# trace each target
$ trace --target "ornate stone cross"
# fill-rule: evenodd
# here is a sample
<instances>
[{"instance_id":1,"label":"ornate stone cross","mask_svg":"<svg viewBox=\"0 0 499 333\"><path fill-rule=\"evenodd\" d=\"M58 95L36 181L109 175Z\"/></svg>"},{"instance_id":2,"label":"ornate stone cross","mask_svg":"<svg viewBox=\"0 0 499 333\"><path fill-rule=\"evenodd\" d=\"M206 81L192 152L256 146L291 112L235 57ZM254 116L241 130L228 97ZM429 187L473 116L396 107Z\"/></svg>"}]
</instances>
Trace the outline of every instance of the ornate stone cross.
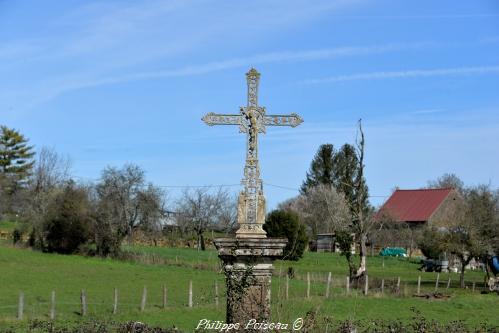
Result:
<instances>
[{"instance_id":1,"label":"ornate stone cross","mask_svg":"<svg viewBox=\"0 0 499 333\"><path fill-rule=\"evenodd\" d=\"M247 107L240 107L240 114L222 114L208 113L201 119L207 124L211 126L216 125L238 125L240 133L247 133L247 140L246 159L242 183L244 186L244 190L240 192L238 199L238 220L239 228L236 234L236 238L250 238L254 237L263 238L267 236L263 228L265 217L265 201L260 173L258 157L258 133L266 133L266 126L288 126L295 127L303 122L302 118L294 113L287 115L266 115L265 108L258 105L258 88L260 75L253 67L246 75L247 79L248 93Z\"/></svg>"}]
</instances>

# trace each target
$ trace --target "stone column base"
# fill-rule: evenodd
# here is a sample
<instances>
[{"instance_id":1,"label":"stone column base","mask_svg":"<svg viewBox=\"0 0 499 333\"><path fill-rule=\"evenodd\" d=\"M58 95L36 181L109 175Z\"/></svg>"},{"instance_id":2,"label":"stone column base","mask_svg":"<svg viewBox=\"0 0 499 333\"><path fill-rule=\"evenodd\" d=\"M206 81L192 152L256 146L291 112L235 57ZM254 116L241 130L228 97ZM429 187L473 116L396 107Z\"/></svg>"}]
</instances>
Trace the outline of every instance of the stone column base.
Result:
<instances>
[{"instance_id":1,"label":"stone column base","mask_svg":"<svg viewBox=\"0 0 499 333\"><path fill-rule=\"evenodd\" d=\"M266 233L264 229L262 224L252 224L242 223L239 228L236 232L236 238L244 238L248 239L257 238L266 238Z\"/></svg>"},{"instance_id":2,"label":"stone column base","mask_svg":"<svg viewBox=\"0 0 499 333\"><path fill-rule=\"evenodd\" d=\"M270 315L271 279L273 268L272 261L283 257L283 250L287 243L287 239L267 238L221 238L214 240L215 245L222 260L226 277L227 293L227 304L226 323L239 323L243 327L249 320L254 319L260 322L270 321Z\"/></svg>"}]
</instances>

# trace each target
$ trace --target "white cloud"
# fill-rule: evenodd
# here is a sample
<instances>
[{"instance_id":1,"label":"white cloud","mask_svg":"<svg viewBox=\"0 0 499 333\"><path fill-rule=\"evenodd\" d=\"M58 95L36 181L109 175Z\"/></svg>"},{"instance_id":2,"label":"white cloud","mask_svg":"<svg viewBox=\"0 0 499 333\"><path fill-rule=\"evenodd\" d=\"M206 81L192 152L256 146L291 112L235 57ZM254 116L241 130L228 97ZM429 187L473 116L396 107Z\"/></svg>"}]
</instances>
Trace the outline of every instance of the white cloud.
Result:
<instances>
[{"instance_id":1,"label":"white cloud","mask_svg":"<svg viewBox=\"0 0 499 333\"><path fill-rule=\"evenodd\" d=\"M408 50L435 46L436 44L429 42L418 42L416 43L395 43L383 45L361 46L342 47L310 50L273 52L255 55L249 57L235 58L195 65L191 65L175 68L163 70L138 72L115 76L97 75L89 76L81 75L67 76L43 83L43 87L35 90L39 94L35 97L26 97L30 102L31 106L50 100L66 92L86 88L120 83L141 80L175 77L182 77L207 74L213 72L237 68L247 67L267 63L301 62L348 57L363 56Z\"/></svg>"},{"instance_id":2,"label":"white cloud","mask_svg":"<svg viewBox=\"0 0 499 333\"><path fill-rule=\"evenodd\" d=\"M312 79L304 80L303 83L309 84L313 84L333 82L356 81L365 80L376 80L400 78L408 78L427 77L442 76L465 75L488 74L492 74L499 73L499 66L477 66L475 67L442 68L440 69L429 69L423 70L419 69L415 70L393 71L387 71L363 73L344 75L332 76L324 78Z\"/></svg>"},{"instance_id":3,"label":"white cloud","mask_svg":"<svg viewBox=\"0 0 499 333\"><path fill-rule=\"evenodd\" d=\"M148 33L152 33L152 29L156 21L169 16L187 6L189 2L176 0L174 1L150 1L130 4L126 5L120 4L97 4L93 3L78 10L87 13L83 20L78 20L78 14L74 13L68 14L66 18L58 21L61 25L74 23L70 20L77 18L76 22L81 22L80 30L77 38L69 40L62 48L62 55L78 55L92 53L101 50L109 49L128 42L139 34L145 37Z\"/></svg>"},{"instance_id":4,"label":"white cloud","mask_svg":"<svg viewBox=\"0 0 499 333\"><path fill-rule=\"evenodd\" d=\"M421 43L394 44L354 47L344 47L298 51L293 51L273 52L255 55L250 57L236 58L212 62L204 64L186 66L173 69L139 72L120 76L104 77L93 81L81 82L81 87L96 86L106 84L111 84L129 81L148 79L173 77L188 76L206 74L212 72L266 63L310 61L343 57L368 55L385 53L426 47L434 45L433 43L423 42Z\"/></svg>"},{"instance_id":5,"label":"white cloud","mask_svg":"<svg viewBox=\"0 0 499 333\"><path fill-rule=\"evenodd\" d=\"M233 4L221 3L210 0L195 0L191 1L173 0L153 0L149 1L125 3L121 2L90 2L74 8L71 12L54 13L50 20L41 23L46 33L40 36L34 31L29 40L4 40L0 49L0 56L13 48L22 52L19 45L39 45L37 52L25 52L24 56L29 60L58 61L77 58L78 61L112 59L105 64L95 61L95 67L115 68L139 63L192 50L222 40L227 43L231 40L241 41L254 39L255 35L268 35L269 30L276 31L346 8L352 7L366 0L324 0L311 2L304 0L278 0L271 3L263 0Z\"/></svg>"},{"instance_id":6,"label":"white cloud","mask_svg":"<svg viewBox=\"0 0 499 333\"><path fill-rule=\"evenodd\" d=\"M69 12L54 12L52 18L36 24L43 27L43 35L34 30L22 37L3 41L0 47L0 58L10 59L0 64L0 71L4 80L0 80L0 108L13 106L17 112L24 111L67 92L83 88L137 80L194 75L266 62L293 61L322 58L351 53L368 51L347 48L335 50L316 50L301 52L283 52L271 53L245 58L236 58L196 65L184 65L187 58L193 64L193 55L203 54L205 59L209 58L207 51L222 46L227 48L234 44L236 49L241 49L240 43L269 37L269 30L275 34L313 19L365 2L365 0L338 0L334 1L280 0L271 3L263 0L241 3L218 3L211 0L179 1L152 1L131 3L113 2L86 3ZM149 70L160 68L161 64L171 64L169 69ZM16 80L5 80L12 76ZM224 54L224 50L216 54Z\"/></svg>"}]
</instances>

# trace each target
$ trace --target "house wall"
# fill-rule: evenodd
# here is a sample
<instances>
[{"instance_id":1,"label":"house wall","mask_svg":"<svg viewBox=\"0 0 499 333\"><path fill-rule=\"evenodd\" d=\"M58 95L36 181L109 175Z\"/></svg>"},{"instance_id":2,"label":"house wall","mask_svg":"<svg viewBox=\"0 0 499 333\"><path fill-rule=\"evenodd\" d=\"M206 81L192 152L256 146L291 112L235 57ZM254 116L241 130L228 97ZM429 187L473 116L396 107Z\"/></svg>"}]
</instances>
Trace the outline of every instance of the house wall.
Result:
<instances>
[{"instance_id":1,"label":"house wall","mask_svg":"<svg viewBox=\"0 0 499 333\"><path fill-rule=\"evenodd\" d=\"M462 213L462 209L459 208L464 204L464 200L459 193L453 190L449 194L446 198L435 211L430 217L428 221L428 225L436 227L443 227L447 228L453 225L456 219L459 218L459 214Z\"/></svg>"}]
</instances>

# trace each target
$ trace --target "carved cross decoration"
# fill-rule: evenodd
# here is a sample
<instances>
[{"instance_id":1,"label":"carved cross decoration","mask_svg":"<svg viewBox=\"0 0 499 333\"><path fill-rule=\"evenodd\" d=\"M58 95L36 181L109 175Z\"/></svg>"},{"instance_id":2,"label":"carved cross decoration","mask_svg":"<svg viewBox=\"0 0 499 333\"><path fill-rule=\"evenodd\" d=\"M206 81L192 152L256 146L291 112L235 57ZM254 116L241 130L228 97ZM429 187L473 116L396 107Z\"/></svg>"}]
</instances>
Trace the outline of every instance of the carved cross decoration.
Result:
<instances>
[{"instance_id":1,"label":"carved cross decoration","mask_svg":"<svg viewBox=\"0 0 499 333\"><path fill-rule=\"evenodd\" d=\"M246 107L241 107L239 114L222 114L208 113L201 119L210 126L217 125L238 125L240 133L247 133L247 138L246 161L244 171L244 177L242 181L245 189L239 194L238 209L238 218L239 230L235 233L238 238L265 237L265 232L262 227L265 219L265 200L263 194L262 180L260 178L260 174L258 158L258 133L266 133L266 126L288 126L295 127L299 125L303 122L302 118L298 115L294 113L287 115L266 115L265 108L258 105L258 90L260 75L253 67L247 74L248 98Z\"/></svg>"}]
</instances>

